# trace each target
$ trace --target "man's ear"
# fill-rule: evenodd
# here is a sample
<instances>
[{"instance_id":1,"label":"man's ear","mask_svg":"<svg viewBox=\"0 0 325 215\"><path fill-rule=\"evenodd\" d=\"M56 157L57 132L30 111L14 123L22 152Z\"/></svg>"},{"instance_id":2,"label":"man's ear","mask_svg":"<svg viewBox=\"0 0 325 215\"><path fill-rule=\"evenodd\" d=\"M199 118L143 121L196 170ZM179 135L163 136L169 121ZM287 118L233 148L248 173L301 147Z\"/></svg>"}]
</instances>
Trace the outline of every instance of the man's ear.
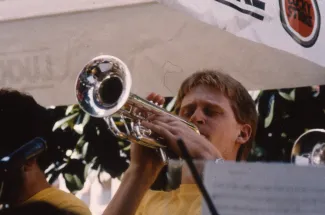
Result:
<instances>
[{"instance_id":1,"label":"man's ear","mask_svg":"<svg viewBox=\"0 0 325 215\"><path fill-rule=\"evenodd\" d=\"M24 172L28 172L34 169L34 168L37 164L36 159L34 158L32 159L30 159L24 163L23 168Z\"/></svg>"},{"instance_id":2,"label":"man's ear","mask_svg":"<svg viewBox=\"0 0 325 215\"><path fill-rule=\"evenodd\" d=\"M250 125L248 124L243 124L245 125L241 125L240 132L238 135L237 140L236 138L236 143L241 144L239 145L243 144L247 143L247 142L250 138L252 133L252 129Z\"/></svg>"}]
</instances>

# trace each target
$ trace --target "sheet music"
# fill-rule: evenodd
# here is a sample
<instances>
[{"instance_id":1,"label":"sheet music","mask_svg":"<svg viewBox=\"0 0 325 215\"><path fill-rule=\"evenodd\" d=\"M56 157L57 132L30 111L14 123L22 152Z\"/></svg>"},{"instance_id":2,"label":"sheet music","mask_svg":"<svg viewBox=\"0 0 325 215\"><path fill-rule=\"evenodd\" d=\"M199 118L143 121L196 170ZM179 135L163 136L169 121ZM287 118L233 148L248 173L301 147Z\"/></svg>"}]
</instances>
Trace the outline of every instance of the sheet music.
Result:
<instances>
[{"instance_id":1,"label":"sheet music","mask_svg":"<svg viewBox=\"0 0 325 215\"><path fill-rule=\"evenodd\" d=\"M217 210L220 215L325 215L325 168L319 167L296 166L289 164L274 164L252 163L239 163L227 162L220 164L216 164L213 162L207 162L204 171L204 184ZM203 202L202 209L202 215L210 215L210 212L204 200Z\"/></svg>"}]
</instances>

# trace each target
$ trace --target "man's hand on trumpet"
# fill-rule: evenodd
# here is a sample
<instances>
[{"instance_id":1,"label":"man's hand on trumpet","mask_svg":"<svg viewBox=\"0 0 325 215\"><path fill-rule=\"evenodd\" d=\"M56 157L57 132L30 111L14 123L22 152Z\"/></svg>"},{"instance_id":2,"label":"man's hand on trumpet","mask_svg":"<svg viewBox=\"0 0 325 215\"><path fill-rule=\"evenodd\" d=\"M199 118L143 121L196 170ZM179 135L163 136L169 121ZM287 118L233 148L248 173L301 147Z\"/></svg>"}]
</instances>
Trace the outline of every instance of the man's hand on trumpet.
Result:
<instances>
[{"instance_id":1,"label":"man's hand on trumpet","mask_svg":"<svg viewBox=\"0 0 325 215\"><path fill-rule=\"evenodd\" d=\"M164 165L162 161L160 156L158 155L156 151L138 144L131 143L131 158L130 171L137 175L145 180L146 180L147 185L150 186L155 180ZM165 101L165 98L157 94L153 93L151 93L148 97L147 95L147 100L148 100L159 106L163 105Z\"/></svg>"},{"instance_id":2,"label":"man's hand on trumpet","mask_svg":"<svg viewBox=\"0 0 325 215\"><path fill-rule=\"evenodd\" d=\"M200 132L206 132L206 133L199 134L183 122L176 118L164 113L153 115L147 118L147 121L143 121L142 125L164 139L164 143L167 145L168 149L178 156L182 158L182 154L178 146L177 141L180 137L184 142L192 158L196 159L209 160L214 160L217 158L221 158L221 154L217 149L206 137L210 137L206 123L208 119L207 119L201 114L192 112L190 117L186 120L195 124L199 128ZM182 183L194 183L192 176L189 172L187 166L183 166ZM153 93L152 93L146 98L150 101L160 104L164 101L164 97Z\"/></svg>"},{"instance_id":3,"label":"man's hand on trumpet","mask_svg":"<svg viewBox=\"0 0 325 215\"><path fill-rule=\"evenodd\" d=\"M187 120L199 127L201 135L197 133L187 125L179 120L167 114L161 113L162 114L151 115L146 121L142 121L143 126L151 130L156 134L164 139L164 142L170 150L180 157L183 157L177 143L178 138L182 138L192 158L206 160L214 160L222 157L217 148L207 139L210 132L202 133L207 130L205 122L201 123L201 121L207 121L207 119L203 119L204 116L199 116L195 113L193 113L191 118ZM164 165L159 155L156 151L138 144L131 144L131 161L130 170L138 177L144 180L148 187L153 183ZM165 98L155 93L150 93L146 100L150 101L159 106L163 105L165 101Z\"/></svg>"}]
</instances>

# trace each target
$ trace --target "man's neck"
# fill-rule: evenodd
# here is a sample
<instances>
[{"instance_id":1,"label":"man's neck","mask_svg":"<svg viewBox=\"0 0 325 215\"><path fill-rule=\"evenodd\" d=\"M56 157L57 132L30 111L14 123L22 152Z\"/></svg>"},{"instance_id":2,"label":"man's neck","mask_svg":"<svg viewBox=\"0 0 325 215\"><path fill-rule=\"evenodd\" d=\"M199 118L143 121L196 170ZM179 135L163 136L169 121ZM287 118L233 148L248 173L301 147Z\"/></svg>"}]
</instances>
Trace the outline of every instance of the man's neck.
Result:
<instances>
[{"instance_id":1,"label":"man's neck","mask_svg":"<svg viewBox=\"0 0 325 215\"><path fill-rule=\"evenodd\" d=\"M25 184L24 187L23 192L21 192L19 197L17 200L16 204L20 204L26 201L33 196L38 193L45 189L46 189L52 186L47 182L47 181L44 175L42 174L41 174L36 177L30 180L27 179Z\"/></svg>"}]
</instances>

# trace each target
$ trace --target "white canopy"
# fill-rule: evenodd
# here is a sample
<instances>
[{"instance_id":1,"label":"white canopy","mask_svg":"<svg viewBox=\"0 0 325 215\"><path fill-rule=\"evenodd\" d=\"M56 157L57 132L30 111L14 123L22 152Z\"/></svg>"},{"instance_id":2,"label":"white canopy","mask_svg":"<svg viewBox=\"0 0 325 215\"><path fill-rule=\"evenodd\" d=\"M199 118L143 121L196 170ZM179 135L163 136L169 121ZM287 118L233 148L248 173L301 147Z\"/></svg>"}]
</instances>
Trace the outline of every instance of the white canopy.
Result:
<instances>
[{"instance_id":1,"label":"white canopy","mask_svg":"<svg viewBox=\"0 0 325 215\"><path fill-rule=\"evenodd\" d=\"M0 2L0 78L1 87L11 87L29 92L43 105L58 105L76 103L74 88L78 73L89 60L100 54L108 54L116 56L123 60L129 67L132 73L133 84L132 91L144 97L151 91L167 96L175 95L180 84L188 75L199 69L206 68L217 68L232 75L250 90L303 86L325 83L325 68L293 55L237 37L222 30L199 21L186 14L181 13L158 3L147 0L57 0L53 1L39 0L5 0Z\"/></svg>"}]
</instances>

